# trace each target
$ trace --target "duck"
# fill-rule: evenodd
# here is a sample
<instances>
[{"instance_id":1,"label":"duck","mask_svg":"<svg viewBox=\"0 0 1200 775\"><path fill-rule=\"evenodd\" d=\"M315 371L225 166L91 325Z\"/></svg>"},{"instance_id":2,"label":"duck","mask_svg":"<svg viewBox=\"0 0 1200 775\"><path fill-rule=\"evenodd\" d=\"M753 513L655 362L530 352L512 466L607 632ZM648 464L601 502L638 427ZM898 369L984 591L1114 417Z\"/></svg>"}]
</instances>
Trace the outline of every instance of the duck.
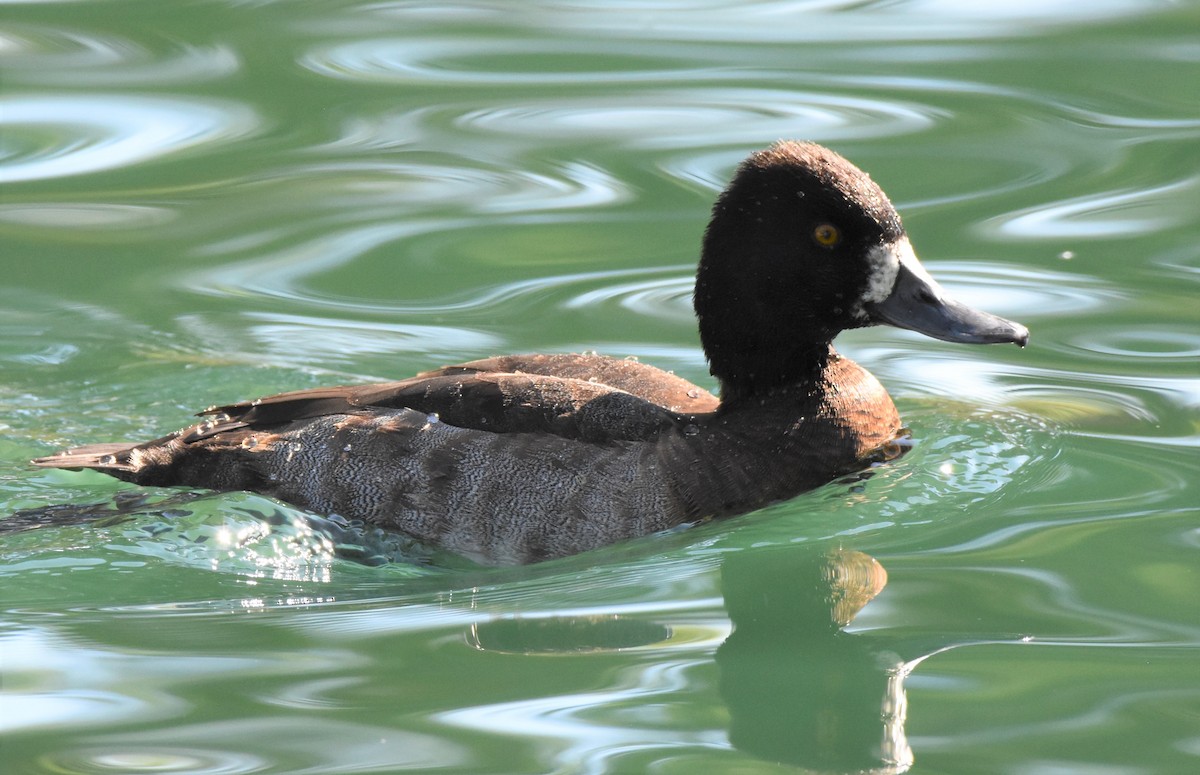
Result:
<instances>
[{"instance_id":1,"label":"duck","mask_svg":"<svg viewBox=\"0 0 1200 775\"><path fill-rule=\"evenodd\" d=\"M752 153L740 164L714 205L702 241L692 298L702 347L719 394L646 363L591 353L496 356L435 369L399 381L300 390L206 409L196 424L143 443L94 443L33 460L35 466L95 470L138 485L256 492L321 515L334 515L406 534L419 542L489 565L524 564L562 557L681 526L752 512L897 457L907 433L890 395L870 372L836 351L832 341L843 330L879 325L909 329L943 341L968 344L1028 343L1026 327L954 300L921 266L895 207L871 177L842 156L818 143L789 140Z\"/></svg>"}]
</instances>

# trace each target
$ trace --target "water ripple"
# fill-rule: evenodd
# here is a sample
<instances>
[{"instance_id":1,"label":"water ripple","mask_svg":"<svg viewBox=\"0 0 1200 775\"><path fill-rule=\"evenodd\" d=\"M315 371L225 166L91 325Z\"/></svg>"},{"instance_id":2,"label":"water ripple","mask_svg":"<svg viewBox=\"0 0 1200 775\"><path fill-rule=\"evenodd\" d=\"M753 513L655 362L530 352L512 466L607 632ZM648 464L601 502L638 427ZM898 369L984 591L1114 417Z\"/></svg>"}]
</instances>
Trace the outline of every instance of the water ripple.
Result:
<instances>
[{"instance_id":1,"label":"water ripple","mask_svg":"<svg viewBox=\"0 0 1200 775\"><path fill-rule=\"evenodd\" d=\"M80 747L75 750L58 750L40 760L55 772L71 773L75 775L123 773L134 775L140 773L202 775L234 775L259 772L269 769L274 762L261 756L246 752L217 750L217 742L212 741L196 747L163 744L151 745L122 745L104 744Z\"/></svg>"},{"instance_id":2,"label":"water ripple","mask_svg":"<svg viewBox=\"0 0 1200 775\"><path fill-rule=\"evenodd\" d=\"M888 136L926 129L945 116L945 112L918 103L794 89L714 89L650 90L620 97L561 98L550 101L480 108L463 114L458 123L472 128L536 138L539 142L562 139L576 140L621 138L629 147L651 149L758 143L764 138L801 136L837 139Z\"/></svg>"},{"instance_id":3,"label":"water ripple","mask_svg":"<svg viewBox=\"0 0 1200 775\"><path fill-rule=\"evenodd\" d=\"M407 214L451 204L466 213L499 213L590 208L624 202L633 197L627 185L603 169L583 161L555 163L549 173L517 169L495 169L413 162L378 161L362 162L349 160L318 163L276 170L253 184L287 186L290 200L311 195L315 206L331 207L344 217L348 210L356 218L383 216L394 221L397 207L404 207ZM359 120L348 127L342 138L323 147L335 153L391 146L390 131L379 123Z\"/></svg>"},{"instance_id":4,"label":"water ripple","mask_svg":"<svg viewBox=\"0 0 1200 775\"><path fill-rule=\"evenodd\" d=\"M927 261L930 272L957 298L969 305L999 314L1023 319L1052 312L1056 316L1096 309L1123 297L1100 281L1078 273L1057 272L1043 267L1024 267L1016 263L998 264L985 261Z\"/></svg>"},{"instance_id":5,"label":"water ripple","mask_svg":"<svg viewBox=\"0 0 1200 775\"><path fill-rule=\"evenodd\" d=\"M978 228L986 234L1011 238L1038 239L1056 238L1105 239L1143 235L1166 229L1176 228L1191 221L1195 215L1195 203L1200 193L1200 175L1158 186L1127 188L1083 196L1023 209L982 222Z\"/></svg>"},{"instance_id":6,"label":"water ripple","mask_svg":"<svg viewBox=\"0 0 1200 775\"><path fill-rule=\"evenodd\" d=\"M423 352L493 352L500 348L500 339L487 333L459 326L446 326L366 322L269 313L247 313L254 322L248 333L272 354L286 362L322 364L333 358L349 360L372 354Z\"/></svg>"},{"instance_id":7,"label":"water ripple","mask_svg":"<svg viewBox=\"0 0 1200 775\"><path fill-rule=\"evenodd\" d=\"M237 235L231 239L212 241L196 250L202 265L213 265L213 257L249 256L189 275L180 275L179 282L191 291L234 297L249 293L357 310L433 309L438 304L410 306L364 301L361 297L327 293L311 286L316 278L379 255L385 263L378 270L392 273L398 255L419 253L426 248L398 246L394 243L453 234L459 239L466 230L479 230L495 221L556 223L558 211L591 208L629 198L629 187L603 170L580 161L555 165L547 172L507 172L420 163L369 164L347 160L285 169L253 183L265 203L290 213L285 225L263 230L261 206L249 217L241 202L225 203L227 231ZM459 217L447 218L443 211L447 201L466 211ZM465 305L450 301L447 309L462 309ZM575 224L579 218L562 216L562 220ZM397 221L396 211L404 211L407 217ZM305 218L290 217L297 211L307 213Z\"/></svg>"},{"instance_id":8,"label":"water ripple","mask_svg":"<svg viewBox=\"0 0 1200 775\"><path fill-rule=\"evenodd\" d=\"M901 4L855 0L831 0L799 3L794 0L766 0L741 6L735 14L722 4L691 3L667 23L659 12L666 13L665 4L621 3L628 12L615 12L612 2L591 9L578 2L552 2L524 21L529 25L543 25L559 34L575 28L595 37L718 42L831 44L843 47L856 42L887 41L969 40L1041 34L1062 26L1070 27L1145 13L1142 0L1099 0L1084 7L1071 0L1047 0L1043 2L964 3L953 0L913 0ZM859 55L865 47L852 48Z\"/></svg>"},{"instance_id":9,"label":"water ripple","mask_svg":"<svg viewBox=\"0 0 1200 775\"><path fill-rule=\"evenodd\" d=\"M167 207L108 203L63 202L50 204L0 204L0 222L39 229L44 228L101 231L131 229L142 229L158 226L176 219L178 212Z\"/></svg>"},{"instance_id":10,"label":"water ripple","mask_svg":"<svg viewBox=\"0 0 1200 775\"><path fill-rule=\"evenodd\" d=\"M690 300L694 267L690 264L557 274L495 285L441 299L369 301L358 297L334 296L309 286L309 278L333 270L386 241L412 237L430 230L440 231L472 224L407 222L403 224L367 226L353 232L319 238L313 243L292 247L279 254L237 262L189 276L185 281L190 289L222 295L254 293L350 310L395 313L463 313L483 311L558 289L587 284L593 287L571 292L560 304L565 309L596 309L608 303L647 316L687 323L693 318ZM934 272L955 295L967 303L1016 317L1027 317L1053 309L1057 315L1101 306L1118 295L1085 276L977 262L936 262ZM906 336L901 332L890 332L890 336Z\"/></svg>"},{"instance_id":11,"label":"water ripple","mask_svg":"<svg viewBox=\"0 0 1200 775\"><path fill-rule=\"evenodd\" d=\"M80 726L99 726L138 719L171 717L186 711L187 703L164 687L184 660L200 675L247 670L260 662L249 658L183 659L167 655L147 653L125 654L111 648L80 642L54 629L35 627L13 627L0 632L0 643L5 659L6 684L11 687L0 715L0 730L6 733L27 729L56 728L68 722ZM122 690L120 677L132 661L139 663L138 674L148 681L159 685L146 685L135 696Z\"/></svg>"},{"instance_id":12,"label":"water ripple","mask_svg":"<svg viewBox=\"0 0 1200 775\"><path fill-rule=\"evenodd\" d=\"M601 688L478 705L431 714L431 718L449 726L509 737L513 736L551 742L562 750L555 752L561 762L577 762L588 772L614 771L614 760L641 749L649 753L692 745L724 748L729 746L723 730L702 728L693 730L659 724L655 707L660 703L669 704L673 698L683 695L698 680L692 674L707 663L705 655L688 659L678 656L627 670L621 682ZM596 721L596 709L607 706L620 708L625 711L607 724Z\"/></svg>"},{"instance_id":13,"label":"water ripple","mask_svg":"<svg viewBox=\"0 0 1200 775\"><path fill-rule=\"evenodd\" d=\"M597 311L606 318L625 310L644 317L690 327L693 320L690 299L692 283L690 265L562 274L477 288L467 294L417 301L373 301L325 294L294 278L285 281L258 273L252 286L239 288L238 294L259 293L344 312L394 315L451 316L456 325L372 321L279 313L245 312L230 325L208 315L184 315L176 319L205 348L216 342L214 355L227 362L242 353L245 361L303 364L325 368L335 361L361 362L364 357L415 352L453 358L507 350L504 338L491 333L498 310L510 316L520 309L556 305L563 309ZM572 350L590 349L649 358L662 367L703 364L698 346L674 348L664 344L642 345L622 341L605 343L594 338L577 343L560 344L561 348ZM213 292L224 294L231 277L219 271L206 273L203 283Z\"/></svg>"},{"instance_id":14,"label":"water ripple","mask_svg":"<svg viewBox=\"0 0 1200 775\"><path fill-rule=\"evenodd\" d=\"M120 86L194 82L224 77L237 71L240 63L237 54L227 46L195 46L179 43L176 51L161 55L130 39L108 36L89 31L30 26L0 31L0 57L8 83L79 86L90 85Z\"/></svg>"},{"instance_id":15,"label":"water ripple","mask_svg":"<svg viewBox=\"0 0 1200 775\"><path fill-rule=\"evenodd\" d=\"M62 748L44 757L54 772L89 773L162 773L185 772L191 775L232 775L276 770L283 761L291 772L324 773L338 772L345 773L450 770L465 771L473 760L466 746L442 737L403 729L395 725L375 725L324 718L309 718L258 713L251 717L158 726L135 731L104 735L91 744Z\"/></svg>"},{"instance_id":16,"label":"water ripple","mask_svg":"<svg viewBox=\"0 0 1200 775\"><path fill-rule=\"evenodd\" d=\"M619 296L637 297L621 305L651 314L665 314L654 305L662 300L671 306L670 317L678 317L681 299L690 292L688 282L660 277L646 280L636 279L647 275L693 273L694 266L648 267L551 275L479 288L441 298L414 300L372 300L357 296L334 294L312 287L317 277L342 268L387 244L428 235L480 227L478 217L466 219L411 220L371 223L322 234L306 242L295 243L295 235L284 235L293 243L275 252L265 252L260 244L231 243L210 245L207 255L237 252L253 247L255 257L180 277L180 282L190 290L224 296L242 296L249 293L359 312L412 313L453 313L481 312L555 289L582 284L621 284L619 289L563 302L569 308L578 308ZM514 205L503 198L478 206L482 210L502 213ZM469 181L446 174L449 186L469 185ZM404 254L405 248L389 247L390 255ZM374 195L372 205L384 208L383 202ZM362 217L366 204L365 200L355 212ZM541 222L553 222L553 216Z\"/></svg>"},{"instance_id":17,"label":"water ripple","mask_svg":"<svg viewBox=\"0 0 1200 775\"><path fill-rule=\"evenodd\" d=\"M608 284L601 288L579 293L568 300L564 306L569 309L590 308L613 303L622 308L644 316L670 319L681 323L693 321L695 316L691 299L694 281L690 274L690 268L679 267L675 272L688 275Z\"/></svg>"},{"instance_id":18,"label":"water ripple","mask_svg":"<svg viewBox=\"0 0 1200 775\"><path fill-rule=\"evenodd\" d=\"M7 183L82 174L123 167L203 145L208 145L245 136L256 129L260 123L250 108L233 103L122 95L88 95L29 96L0 98L0 132L4 133L8 152L0 163L0 182Z\"/></svg>"},{"instance_id":19,"label":"water ripple","mask_svg":"<svg viewBox=\"0 0 1200 775\"><path fill-rule=\"evenodd\" d=\"M316 73L335 78L394 83L456 84L505 86L697 80L721 77L730 81L745 74L719 71L712 63L712 57L649 55L640 41L632 41L623 46L612 41L589 41L562 37L553 39L420 39L388 38L366 39L315 48L300 58L300 64Z\"/></svg>"},{"instance_id":20,"label":"water ripple","mask_svg":"<svg viewBox=\"0 0 1200 775\"><path fill-rule=\"evenodd\" d=\"M1190 328L1186 329L1167 325L1141 326L1122 325L1118 330L1104 330L1093 327L1086 333L1075 337L1072 341L1080 349L1105 356L1116 356L1124 358L1145 358L1161 361L1171 360L1194 363L1200 358L1200 332Z\"/></svg>"},{"instance_id":21,"label":"water ripple","mask_svg":"<svg viewBox=\"0 0 1200 775\"><path fill-rule=\"evenodd\" d=\"M1163 445L1196 445L1200 436L1198 430L1165 422L1166 418L1200 408L1200 380L1192 377L1148 377L1141 374L1119 374L1022 365L1015 362L984 361L964 357L955 351L938 351L879 346L855 350L855 355L899 395L932 396L947 399L969 397L972 402L1012 408L1078 433L1099 434L1107 431L1128 439Z\"/></svg>"}]
</instances>

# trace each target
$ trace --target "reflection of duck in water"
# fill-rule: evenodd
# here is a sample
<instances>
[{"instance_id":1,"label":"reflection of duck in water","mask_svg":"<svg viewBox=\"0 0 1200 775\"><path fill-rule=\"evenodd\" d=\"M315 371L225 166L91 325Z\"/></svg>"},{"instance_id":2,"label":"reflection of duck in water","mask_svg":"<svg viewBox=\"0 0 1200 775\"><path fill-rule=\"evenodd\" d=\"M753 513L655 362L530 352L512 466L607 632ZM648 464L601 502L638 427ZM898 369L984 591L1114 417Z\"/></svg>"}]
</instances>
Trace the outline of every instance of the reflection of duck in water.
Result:
<instances>
[{"instance_id":1,"label":"reflection of duck in water","mask_svg":"<svg viewBox=\"0 0 1200 775\"><path fill-rule=\"evenodd\" d=\"M734 630L715 655L720 672L720 691L730 712L730 740L736 748L762 759L798 765L814 771L893 773L906 771L914 760L904 732L906 703L902 683L907 668L899 656L882 651L870 641L840 630L886 585L887 574L875 559L858 551L837 550L822 554L798 547L746 551L728 556L722 567L722 589Z\"/></svg>"},{"instance_id":2,"label":"reflection of duck in water","mask_svg":"<svg viewBox=\"0 0 1200 775\"><path fill-rule=\"evenodd\" d=\"M838 549L829 551L807 546L784 546L724 554L721 572L722 592L734 630L716 650L717 688L727 711L729 743L748 757L799 766L816 772L902 773L914 760L905 737L905 698L902 682L911 666L870 639L841 630L886 585L886 573L876 560L861 552ZM598 613L589 615L504 617L481 620L471 626L466 639L475 648L495 654L570 655L589 661L563 673L589 677L623 664L637 673L632 662L613 662L613 655L646 649L655 653L652 664L680 666L694 653L697 665L710 665L706 634L720 630L684 616L679 626L643 616ZM704 708L707 669L695 673L686 685L655 686L665 672L651 669L631 685L625 669L616 685L594 687L559 698L525 697L487 706L487 718L523 719L554 717L553 727L577 748L576 757L607 739L630 749L685 745L687 740L712 740L711 734L671 727L645 731L620 725L626 713L616 712L613 726L603 726L605 704L667 707L699 705L685 713L688 719L710 719L723 715ZM568 721L577 714L587 718L577 726Z\"/></svg>"},{"instance_id":3,"label":"reflection of duck in water","mask_svg":"<svg viewBox=\"0 0 1200 775\"><path fill-rule=\"evenodd\" d=\"M694 297L704 351L721 388L721 399L674 375L643 364L591 355L530 355L493 358L439 369L399 382L299 391L209 410L206 421L145 444L95 444L34 461L41 466L96 469L144 485L175 485L261 492L316 512L333 513L406 532L420 540L488 562L526 562L573 553L692 521L747 512L864 468L872 460L895 455L901 422L889 395L867 371L836 353L830 343L841 330L885 323L960 343L1027 342L1025 327L967 307L948 297L920 266L892 203L870 178L843 158L816 144L785 142L747 158L717 202L704 238Z\"/></svg>"}]
</instances>

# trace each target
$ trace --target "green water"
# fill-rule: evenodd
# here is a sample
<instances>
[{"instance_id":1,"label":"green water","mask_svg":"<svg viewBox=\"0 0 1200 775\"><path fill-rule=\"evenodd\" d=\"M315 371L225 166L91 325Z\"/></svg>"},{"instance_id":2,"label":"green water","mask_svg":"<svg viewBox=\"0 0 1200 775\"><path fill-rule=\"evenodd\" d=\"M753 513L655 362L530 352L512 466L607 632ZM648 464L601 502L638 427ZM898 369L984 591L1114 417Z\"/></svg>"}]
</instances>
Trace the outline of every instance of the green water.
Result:
<instances>
[{"instance_id":1,"label":"green water","mask_svg":"<svg viewBox=\"0 0 1200 775\"><path fill-rule=\"evenodd\" d=\"M0 515L46 513L59 525L0 535L0 757L4 773L706 772L903 771L938 773L1182 773L1200 770L1200 58L1200 2L1010 2L186 2L8 3L0 14ZM838 344L888 386L919 444L865 483L840 483L752 515L528 568L482 571L377 534L327 537L297 512L253 495L138 490L95 474L31 470L26 460L72 444L151 437L183 425L197 409L276 391L397 376L494 353L589 350L639 357L711 388L689 307L691 272L710 203L740 157L783 136L819 140L852 158L890 192L927 267L964 300L1030 326L1030 348L953 346L887 328L850 332ZM889 584L842 632L829 626L827 556L837 549L876 557Z\"/></svg>"}]
</instances>

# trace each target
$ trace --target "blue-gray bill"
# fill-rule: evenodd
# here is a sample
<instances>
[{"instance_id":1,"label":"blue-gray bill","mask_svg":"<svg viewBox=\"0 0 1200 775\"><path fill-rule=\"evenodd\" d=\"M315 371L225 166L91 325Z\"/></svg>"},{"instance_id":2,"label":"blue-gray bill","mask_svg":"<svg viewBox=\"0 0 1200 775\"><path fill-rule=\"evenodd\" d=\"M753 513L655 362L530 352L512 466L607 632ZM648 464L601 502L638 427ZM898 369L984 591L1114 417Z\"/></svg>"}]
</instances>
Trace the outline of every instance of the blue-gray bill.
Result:
<instances>
[{"instance_id":1,"label":"blue-gray bill","mask_svg":"<svg viewBox=\"0 0 1200 775\"><path fill-rule=\"evenodd\" d=\"M1028 343L1029 333L1025 326L971 307L951 297L924 269L906 244L893 249L899 261L891 291L883 300L865 303L864 309L872 321L915 331L943 341L972 344L1015 343L1022 347Z\"/></svg>"}]
</instances>

